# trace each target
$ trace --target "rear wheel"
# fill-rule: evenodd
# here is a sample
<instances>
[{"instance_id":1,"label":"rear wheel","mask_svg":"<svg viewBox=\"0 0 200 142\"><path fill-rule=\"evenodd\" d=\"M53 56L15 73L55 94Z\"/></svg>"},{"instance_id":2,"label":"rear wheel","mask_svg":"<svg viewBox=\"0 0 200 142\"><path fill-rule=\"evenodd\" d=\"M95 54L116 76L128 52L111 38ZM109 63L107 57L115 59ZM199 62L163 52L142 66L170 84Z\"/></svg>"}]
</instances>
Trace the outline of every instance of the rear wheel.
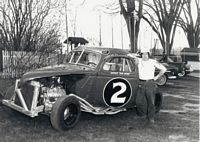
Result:
<instances>
[{"instance_id":1,"label":"rear wheel","mask_svg":"<svg viewBox=\"0 0 200 142\"><path fill-rule=\"evenodd\" d=\"M163 97L162 93L157 91L155 97L155 113L158 113L160 110L162 105Z\"/></svg>"},{"instance_id":2,"label":"rear wheel","mask_svg":"<svg viewBox=\"0 0 200 142\"><path fill-rule=\"evenodd\" d=\"M4 97L3 98L3 93L0 92L0 107L2 104L2 100Z\"/></svg>"},{"instance_id":3,"label":"rear wheel","mask_svg":"<svg viewBox=\"0 0 200 142\"><path fill-rule=\"evenodd\" d=\"M55 103L52 109L51 115L50 118L52 126L57 130L61 131L66 130L75 126L77 123L80 117L81 112L80 110L80 106L79 102L76 97L72 96L64 96L60 98L55 102Z\"/></svg>"}]
</instances>

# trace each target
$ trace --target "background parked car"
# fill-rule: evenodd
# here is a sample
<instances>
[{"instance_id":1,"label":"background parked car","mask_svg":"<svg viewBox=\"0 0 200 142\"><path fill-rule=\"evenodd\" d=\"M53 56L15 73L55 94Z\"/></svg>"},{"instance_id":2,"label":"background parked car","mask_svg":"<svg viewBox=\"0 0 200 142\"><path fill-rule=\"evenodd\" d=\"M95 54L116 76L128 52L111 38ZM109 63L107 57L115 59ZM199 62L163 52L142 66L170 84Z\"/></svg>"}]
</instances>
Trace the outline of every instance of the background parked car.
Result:
<instances>
[{"instance_id":1,"label":"background parked car","mask_svg":"<svg viewBox=\"0 0 200 142\"><path fill-rule=\"evenodd\" d=\"M185 76L193 71L192 67L185 62L180 61L176 60L175 62L175 56L158 55L154 55L154 56L159 62L163 63L167 66L173 66L177 68L178 70L177 76L180 77L181 77Z\"/></svg>"}]
</instances>

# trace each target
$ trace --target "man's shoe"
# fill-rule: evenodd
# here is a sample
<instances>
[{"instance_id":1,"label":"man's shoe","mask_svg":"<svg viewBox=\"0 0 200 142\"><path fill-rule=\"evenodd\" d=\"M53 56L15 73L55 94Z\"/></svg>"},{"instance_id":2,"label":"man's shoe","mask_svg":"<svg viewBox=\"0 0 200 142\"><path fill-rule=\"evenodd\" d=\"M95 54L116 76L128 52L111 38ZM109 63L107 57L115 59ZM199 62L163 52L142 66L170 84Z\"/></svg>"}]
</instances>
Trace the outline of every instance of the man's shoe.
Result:
<instances>
[{"instance_id":1,"label":"man's shoe","mask_svg":"<svg viewBox=\"0 0 200 142\"><path fill-rule=\"evenodd\" d=\"M147 119L145 125L144 123L144 127L149 127L154 126L155 121L153 120L155 119Z\"/></svg>"}]
</instances>

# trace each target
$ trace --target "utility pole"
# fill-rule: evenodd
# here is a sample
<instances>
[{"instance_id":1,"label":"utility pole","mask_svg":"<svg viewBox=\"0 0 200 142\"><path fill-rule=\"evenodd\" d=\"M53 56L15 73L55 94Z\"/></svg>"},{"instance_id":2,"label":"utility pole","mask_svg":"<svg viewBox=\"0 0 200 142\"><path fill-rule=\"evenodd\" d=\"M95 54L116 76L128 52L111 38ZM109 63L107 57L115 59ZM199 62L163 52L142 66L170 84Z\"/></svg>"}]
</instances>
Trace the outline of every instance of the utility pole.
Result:
<instances>
[{"instance_id":1,"label":"utility pole","mask_svg":"<svg viewBox=\"0 0 200 142\"><path fill-rule=\"evenodd\" d=\"M75 11L74 24L74 38L76 35L76 26L77 14L77 10L78 6L77 8L76 6Z\"/></svg>"},{"instance_id":2,"label":"utility pole","mask_svg":"<svg viewBox=\"0 0 200 142\"><path fill-rule=\"evenodd\" d=\"M68 49L69 51L68 46L68 22L67 9L67 0L65 0L65 21L66 27L66 31L67 45L67 52L69 52Z\"/></svg>"},{"instance_id":3,"label":"utility pole","mask_svg":"<svg viewBox=\"0 0 200 142\"><path fill-rule=\"evenodd\" d=\"M133 34L134 38L134 42L133 45L134 49L134 53L136 53L137 52L136 47L137 49L136 40L136 32L135 27L136 29L136 23L138 19L138 15L137 17L135 10L133 11L134 25L134 30L133 28L134 31L133 32L134 36Z\"/></svg>"},{"instance_id":4,"label":"utility pole","mask_svg":"<svg viewBox=\"0 0 200 142\"><path fill-rule=\"evenodd\" d=\"M153 30L151 25L151 45L150 49L152 49L152 38ZM151 23L153 23L153 18L151 16Z\"/></svg>"},{"instance_id":5,"label":"utility pole","mask_svg":"<svg viewBox=\"0 0 200 142\"><path fill-rule=\"evenodd\" d=\"M113 35L113 15L111 15L112 17L111 19L112 21L111 20L112 26L112 49L114 47L114 43L113 39L114 37L113 36L115 35Z\"/></svg>"},{"instance_id":6,"label":"utility pole","mask_svg":"<svg viewBox=\"0 0 200 142\"><path fill-rule=\"evenodd\" d=\"M122 16L120 17L121 25L121 38L122 50L124 48L123 45L123 29Z\"/></svg>"},{"instance_id":7,"label":"utility pole","mask_svg":"<svg viewBox=\"0 0 200 142\"><path fill-rule=\"evenodd\" d=\"M101 12L99 12L99 44L100 48L102 45L101 32Z\"/></svg>"}]
</instances>

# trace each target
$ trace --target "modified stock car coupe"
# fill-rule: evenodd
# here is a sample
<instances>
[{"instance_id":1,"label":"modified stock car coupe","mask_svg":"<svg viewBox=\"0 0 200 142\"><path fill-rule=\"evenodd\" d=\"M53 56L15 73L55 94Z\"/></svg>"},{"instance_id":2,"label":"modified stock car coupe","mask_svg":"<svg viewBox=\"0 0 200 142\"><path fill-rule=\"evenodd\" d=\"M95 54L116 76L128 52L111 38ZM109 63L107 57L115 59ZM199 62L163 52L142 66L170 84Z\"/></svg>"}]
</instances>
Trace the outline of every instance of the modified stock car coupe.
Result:
<instances>
[{"instance_id":1,"label":"modified stock car coupe","mask_svg":"<svg viewBox=\"0 0 200 142\"><path fill-rule=\"evenodd\" d=\"M110 115L125 111L130 108L134 108L139 115L144 115L147 111L147 104L145 96L140 93L142 87L139 82L137 67L133 58L127 56L128 52L121 49L109 48L85 47L78 47L71 51L66 57L63 64L52 66L44 67L24 74L21 79L16 80L16 84L9 88L2 102L5 105L11 108L31 117L35 117L41 114L47 114L50 118L51 123L53 127L58 130L66 130L75 126L79 119L81 112L87 112L96 115L101 115L108 114ZM157 89L155 93L155 104L156 112L159 112L162 104L162 94Z\"/></svg>"}]
</instances>

